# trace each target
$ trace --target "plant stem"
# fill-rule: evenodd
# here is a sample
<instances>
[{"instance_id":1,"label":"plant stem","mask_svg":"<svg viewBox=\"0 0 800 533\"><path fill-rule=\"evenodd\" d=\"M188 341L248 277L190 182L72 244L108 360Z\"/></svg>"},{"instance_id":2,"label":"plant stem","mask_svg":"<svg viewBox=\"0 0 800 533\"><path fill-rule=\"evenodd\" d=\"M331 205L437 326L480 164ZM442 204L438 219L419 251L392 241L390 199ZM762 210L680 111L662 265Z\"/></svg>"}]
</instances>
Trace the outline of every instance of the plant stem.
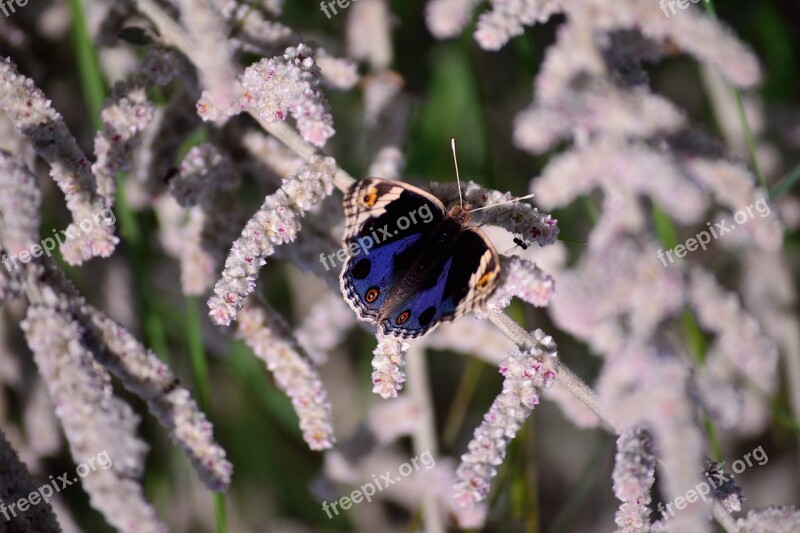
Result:
<instances>
[{"instance_id":1,"label":"plant stem","mask_svg":"<svg viewBox=\"0 0 800 533\"><path fill-rule=\"evenodd\" d=\"M198 402L202 411L210 418L209 383L209 373L202 335L202 330L199 309L200 305L196 297L187 297L186 322L187 340L197 391ZM224 494L220 493L213 493L217 533L227 533L227 515Z\"/></svg>"},{"instance_id":2,"label":"plant stem","mask_svg":"<svg viewBox=\"0 0 800 533\"><path fill-rule=\"evenodd\" d=\"M776 201L782 198L800 179L800 164L799 164L783 178L777 184L770 193L770 198L772 201Z\"/></svg>"},{"instance_id":3,"label":"plant stem","mask_svg":"<svg viewBox=\"0 0 800 533\"><path fill-rule=\"evenodd\" d=\"M733 95L735 100L740 121L742 125L742 129L746 142L755 174L761 187L767 192L769 189L766 179L762 172L758 161L755 144L755 139L747 118L741 93L737 87L729 84L730 89ZM704 3L705 8L712 18L717 19L716 9L713 0L706 0Z\"/></svg>"}]
</instances>

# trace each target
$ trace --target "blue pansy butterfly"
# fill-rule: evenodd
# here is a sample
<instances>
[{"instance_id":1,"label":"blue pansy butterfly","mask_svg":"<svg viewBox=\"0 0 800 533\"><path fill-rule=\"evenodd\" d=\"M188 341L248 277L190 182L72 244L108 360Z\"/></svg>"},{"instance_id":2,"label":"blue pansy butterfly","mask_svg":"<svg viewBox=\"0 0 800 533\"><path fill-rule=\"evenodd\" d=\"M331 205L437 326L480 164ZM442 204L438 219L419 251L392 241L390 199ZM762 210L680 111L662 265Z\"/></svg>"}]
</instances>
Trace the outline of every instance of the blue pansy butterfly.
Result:
<instances>
[{"instance_id":1,"label":"blue pansy butterfly","mask_svg":"<svg viewBox=\"0 0 800 533\"><path fill-rule=\"evenodd\" d=\"M499 257L490 241L478 228L466 226L471 216L464 206L455 206L448 213L441 201L429 193L405 183L375 178L370 178L354 182L345 194L343 201L346 225L343 244L349 255L340 276L342 292L359 318L377 325L384 334L406 338L424 335L441 322L450 321L482 305L497 287L500 271Z\"/></svg>"}]
</instances>

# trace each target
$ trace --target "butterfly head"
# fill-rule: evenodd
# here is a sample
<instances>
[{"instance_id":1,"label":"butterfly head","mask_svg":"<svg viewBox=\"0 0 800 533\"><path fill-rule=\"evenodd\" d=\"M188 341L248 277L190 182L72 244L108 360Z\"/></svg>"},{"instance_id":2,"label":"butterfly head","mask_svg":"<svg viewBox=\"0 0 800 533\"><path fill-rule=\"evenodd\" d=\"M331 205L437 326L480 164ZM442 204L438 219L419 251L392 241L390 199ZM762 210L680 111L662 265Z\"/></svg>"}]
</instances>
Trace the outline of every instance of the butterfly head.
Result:
<instances>
[{"instance_id":1,"label":"butterfly head","mask_svg":"<svg viewBox=\"0 0 800 533\"><path fill-rule=\"evenodd\" d=\"M470 207L469 205L456 205L449 210L448 216L453 219L457 221L460 225L464 226L471 220L472 216L469 211Z\"/></svg>"}]
</instances>

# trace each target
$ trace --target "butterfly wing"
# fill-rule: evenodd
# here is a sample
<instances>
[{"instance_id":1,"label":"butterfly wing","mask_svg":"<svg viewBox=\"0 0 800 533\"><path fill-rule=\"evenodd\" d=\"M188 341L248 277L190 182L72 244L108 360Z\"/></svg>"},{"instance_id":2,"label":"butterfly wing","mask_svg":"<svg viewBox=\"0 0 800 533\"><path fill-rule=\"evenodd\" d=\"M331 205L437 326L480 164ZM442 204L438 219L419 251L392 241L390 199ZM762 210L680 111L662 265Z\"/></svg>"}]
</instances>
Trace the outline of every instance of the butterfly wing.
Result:
<instances>
[{"instance_id":1,"label":"butterfly wing","mask_svg":"<svg viewBox=\"0 0 800 533\"><path fill-rule=\"evenodd\" d=\"M424 234L437 225L445 216L444 207L440 201L428 193L410 185L399 182L374 178L369 178L354 183L343 197L346 224L343 246L350 253L340 277L342 291L348 303L360 319L375 322L388 304L391 291L403 274L401 266L397 264L396 258L415 244L419 244Z\"/></svg>"},{"instance_id":2,"label":"butterfly wing","mask_svg":"<svg viewBox=\"0 0 800 533\"><path fill-rule=\"evenodd\" d=\"M417 337L425 334L434 328L439 322L450 321L483 305L495 289L499 280L500 264L498 255L490 241L479 229L470 227L460 231L448 248L447 252L430 271L425 280L409 297L400 302L392 312L380 322L381 329L386 334L402 337Z\"/></svg>"}]
</instances>

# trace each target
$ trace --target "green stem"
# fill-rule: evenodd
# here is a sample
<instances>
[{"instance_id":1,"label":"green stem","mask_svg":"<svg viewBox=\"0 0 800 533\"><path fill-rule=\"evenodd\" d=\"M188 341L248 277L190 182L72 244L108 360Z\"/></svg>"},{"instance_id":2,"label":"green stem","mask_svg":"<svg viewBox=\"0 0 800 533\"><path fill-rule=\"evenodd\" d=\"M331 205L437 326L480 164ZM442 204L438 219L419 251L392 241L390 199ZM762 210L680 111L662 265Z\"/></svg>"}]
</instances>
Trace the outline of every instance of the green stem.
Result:
<instances>
[{"instance_id":1,"label":"green stem","mask_svg":"<svg viewBox=\"0 0 800 533\"><path fill-rule=\"evenodd\" d=\"M446 446L450 446L454 442L480 378L484 363L476 358L470 358L463 373L452 404L445 423L442 437L442 441Z\"/></svg>"},{"instance_id":2,"label":"green stem","mask_svg":"<svg viewBox=\"0 0 800 533\"><path fill-rule=\"evenodd\" d=\"M204 347L200 320L199 303L196 297L189 297L187 300L186 319L187 325L187 341L196 384L198 401L202 410L207 411L209 404L208 388L209 378L208 367Z\"/></svg>"},{"instance_id":3,"label":"green stem","mask_svg":"<svg viewBox=\"0 0 800 533\"><path fill-rule=\"evenodd\" d=\"M97 131L103 126L100 116L102 106L107 94L105 85L94 45L88 31L83 6L81 0L68 0L71 20L71 34L77 57L79 75L85 99L90 112L92 123Z\"/></svg>"},{"instance_id":4,"label":"green stem","mask_svg":"<svg viewBox=\"0 0 800 533\"><path fill-rule=\"evenodd\" d=\"M735 100L740 120L755 174L761 187L768 192L769 188L766 179L762 172L758 161L755 144L755 139L751 128L747 119L741 94L738 88L732 85L729 85ZM706 0L704 3L705 8L712 18L717 19L716 9L713 0Z\"/></svg>"},{"instance_id":5,"label":"green stem","mask_svg":"<svg viewBox=\"0 0 800 533\"><path fill-rule=\"evenodd\" d=\"M700 328L694 314L687 308L681 315L682 328L687 347L695 367L701 366L705 358L705 342ZM653 213L657 235L662 244L668 249L672 249L679 244L678 232L672 221L658 206L654 204ZM720 458L722 453L717 431L710 417L706 412L704 416L704 423L709 442L710 455L716 460Z\"/></svg>"},{"instance_id":6,"label":"green stem","mask_svg":"<svg viewBox=\"0 0 800 533\"><path fill-rule=\"evenodd\" d=\"M772 201L776 201L782 198L800 179L800 164L797 164L792 171L779 181L777 185L773 189L770 194L770 198Z\"/></svg>"},{"instance_id":7,"label":"green stem","mask_svg":"<svg viewBox=\"0 0 800 533\"><path fill-rule=\"evenodd\" d=\"M196 297L188 297L186 304L186 324L187 340L197 391L198 402L202 411L210 416L209 407L210 403L209 392L209 373L202 335L200 304ZM227 515L224 494L214 493L214 502L217 533L227 533Z\"/></svg>"}]
</instances>

